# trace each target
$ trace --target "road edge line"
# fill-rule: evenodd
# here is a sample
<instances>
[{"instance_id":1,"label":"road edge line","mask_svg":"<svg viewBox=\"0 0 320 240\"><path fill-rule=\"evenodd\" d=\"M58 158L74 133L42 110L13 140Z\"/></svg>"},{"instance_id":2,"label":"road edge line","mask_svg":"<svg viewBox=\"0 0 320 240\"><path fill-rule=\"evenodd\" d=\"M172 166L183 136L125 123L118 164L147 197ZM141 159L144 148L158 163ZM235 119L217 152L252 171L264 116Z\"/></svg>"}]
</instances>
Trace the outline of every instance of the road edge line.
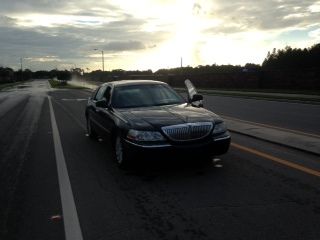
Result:
<instances>
[{"instance_id":1,"label":"road edge line","mask_svg":"<svg viewBox=\"0 0 320 240\"><path fill-rule=\"evenodd\" d=\"M64 227L65 233L65 240L82 240L83 238L79 220L76 207L75 205L74 198L67 168L64 155L56 120L54 113L52 102L50 96L48 96L49 105L50 111L51 123L52 133L54 145L55 155L57 167L60 195L62 207Z\"/></svg>"},{"instance_id":2,"label":"road edge line","mask_svg":"<svg viewBox=\"0 0 320 240\"><path fill-rule=\"evenodd\" d=\"M231 146L246 152L259 156L277 163L293 169L298 170L305 173L318 177L320 177L320 171L315 170L296 163L291 162L287 160L279 158L280 157L273 156L269 154L256 150L252 148L247 147L236 143L231 143Z\"/></svg>"}]
</instances>

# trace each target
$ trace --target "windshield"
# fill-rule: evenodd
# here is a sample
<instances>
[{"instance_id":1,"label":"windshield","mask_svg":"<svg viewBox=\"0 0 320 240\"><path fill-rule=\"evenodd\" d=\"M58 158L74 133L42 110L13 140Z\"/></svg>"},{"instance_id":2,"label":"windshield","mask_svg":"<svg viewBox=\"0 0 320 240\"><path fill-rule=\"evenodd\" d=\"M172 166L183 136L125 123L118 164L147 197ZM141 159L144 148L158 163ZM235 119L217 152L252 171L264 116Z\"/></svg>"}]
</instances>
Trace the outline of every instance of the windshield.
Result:
<instances>
[{"instance_id":1,"label":"windshield","mask_svg":"<svg viewBox=\"0 0 320 240\"><path fill-rule=\"evenodd\" d=\"M185 102L183 98L178 94L174 90L168 86L163 84L145 84L141 85L133 85L121 86L115 87L112 98L112 106L115 108L127 108L140 107L155 106L175 104L180 104Z\"/></svg>"}]
</instances>

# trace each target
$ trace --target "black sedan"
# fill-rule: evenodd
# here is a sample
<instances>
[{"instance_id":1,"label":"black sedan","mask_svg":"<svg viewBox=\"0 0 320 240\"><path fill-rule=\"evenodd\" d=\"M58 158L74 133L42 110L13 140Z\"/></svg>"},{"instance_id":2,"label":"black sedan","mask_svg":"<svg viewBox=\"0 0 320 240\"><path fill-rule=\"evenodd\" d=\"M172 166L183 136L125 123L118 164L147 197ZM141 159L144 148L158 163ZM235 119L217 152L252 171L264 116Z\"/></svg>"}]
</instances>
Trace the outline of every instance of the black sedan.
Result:
<instances>
[{"instance_id":1,"label":"black sedan","mask_svg":"<svg viewBox=\"0 0 320 240\"><path fill-rule=\"evenodd\" d=\"M132 162L136 156L166 154L195 154L204 158L202 159L208 159L214 156L223 154L227 152L230 144L230 135L226 128L225 124L219 116L203 108L202 103L203 97L197 93L195 88L189 80L185 81L188 92L188 102L167 84L163 82L148 80L121 80L102 84L93 94L88 101L85 113L87 121L87 129L88 133L91 138L104 137L110 137L112 141L117 163L122 167Z\"/></svg>"}]
</instances>

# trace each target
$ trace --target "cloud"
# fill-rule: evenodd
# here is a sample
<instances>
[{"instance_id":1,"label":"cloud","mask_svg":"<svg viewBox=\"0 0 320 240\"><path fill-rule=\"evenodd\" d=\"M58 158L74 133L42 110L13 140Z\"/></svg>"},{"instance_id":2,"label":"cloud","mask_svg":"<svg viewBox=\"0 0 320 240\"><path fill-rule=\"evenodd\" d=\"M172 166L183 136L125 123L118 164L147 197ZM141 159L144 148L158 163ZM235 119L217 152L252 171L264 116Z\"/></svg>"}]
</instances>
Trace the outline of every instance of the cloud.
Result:
<instances>
[{"instance_id":1,"label":"cloud","mask_svg":"<svg viewBox=\"0 0 320 240\"><path fill-rule=\"evenodd\" d=\"M112 4L93 1L38 1L34 0L18 1L13 2L6 0L2 0L0 11L0 55L5 57L0 58L0 64L13 66L19 57L27 57L34 60L26 61L35 65L37 59L41 62L47 62L49 69L51 60L53 65L61 64L90 64L90 62L100 62L100 56L92 57L95 48L103 50L107 53L115 53L127 52L146 49L146 46L155 46L164 39L165 32L148 32L144 31L143 27L148 20L135 17ZM42 56L58 56L53 59Z\"/></svg>"},{"instance_id":2,"label":"cloud","mask_svg":"<svg viewBox=\"0 0 320 240\"><path fill-rule=\"evenodd\" d=\"M320 1L319 1L317 2L316 2L313 4L309 6L309 9L311 12L318 13L320 12Z\"/></svg>"},{"instance_id":3,"label":"cloud","mask_svg":"<svg viewBox=\"0 0 320 240\"><path fill-rule=\"evenodd\" d=\"M145 46L155 46L164 39L160 33L155 33L145 32L140 29L144 21L127 16L122 20L118 21L114 21L97 26L77 26L68 24L64 25L57 25L53 27L25 27L17 25L17 20L7 17L2 16L0 19L0 56L6 56L6 62L0 61L0 65L12 65L17 63L17 59L22 56L34 59L46 59L37 65L35 61L29 62L32 66L44 68L54 68L63 64L67 64L87 65L91 62L100 62L100 56L92 57L95 48L103 50L107 53L117 53L140 50L149 48ZM53 55L58 57L53 60L42 57L49 55Z\"/></svg>"},{"instance_id":4,"label":"cloud","mask_svg":"<svg viewBox=\"0 0 320 240\"><path fill-rule=\"evenodd\" d=\"M320 41L320 28L317 29L309 32L309 36L312 38L316 39L316 40Z\"/></svg>"},{"instance_id":5,"label":"cloud","mask_svg":"<svg viewBox=\"0 0 320 240\"><path fill-rule=\"evenodd\" d=\"M10 26L15 25L16 21L14 18L12 18L5 16L0 15L0 26Z\"/></svg>"},{"instance_id":6,"label":"cloud","mask_svg":"<svg viewBox=\"0 0 320 240\"><path fill-rule=\"evenodd\" d=\"M58 14L56 13L65 14L71 14L79 12L87 11L89 13L94 13L94 15L97 15L97 12L104 13L107 11L117 11L120 9L113 4L104 1L84 0L53 0L47 1L49 0L14 0L16 1L8 0L1 0L1 4L0 13L4 14L13 13L18 14L33 13L37 13Z\"/></svg>"},{"instance_id":7,"label":"cloud","mask_svg":"<svg viewBox=\"0 0 320 240\"><path fill-rule=\"evenodd\" d=\"M199 15L200 14L202 9L201 4L196 2L195 4L194 2L193 8L193 12L195 15Z\"/></svg>"},{"instance_id":8,"label":"cloud","mask_svg":"<svg viewBox=\"0 0 320 240\"><path fill-rule=\"evenodd\" d=\"M113 41L111 42L110 42L105 45L104 45L103 49L105 49L108 51L124 51L137 50L144 49L145 47L143 43L138 41Z\"/></svg>"},{"instance_id":9,"label":"cloud","mask_svg":"<svg viewBox=\"0 0 320 240\"><path fill-rule=\"evenodd\" d=\"M313 1L308 0L304 1L296 0L287 1L283 0L272 0L274 1L266 0L259 1L253 0L240 0L235 3L232 1L216 0L214 5L210 11L211 17L223 20L220 26L217 27L218 32L224 33L224 25L226 33L230 33L230 30L234 30L234 32L241 32L254 29L259 30L273 30L291 28L302 28L314 23L319 22L319 16L316 12L311 10L317 8ZM230 26L237 26L238 29L230 29ZM215 27L212 27L210 31L215 32Z\"/></svg>"},{"instance_id":10,"label":"cloud","mask_svg":"<svg viewBox=\"0 0 320 240\"><path fill-rule=\"evenodd\" d=\"M62 66L75 65L85 67L93 64L100 65L100 56L93 49L105 50L105 58L109 60L110 67L118 65L132 67L137 61L140 65L152 63L158 66L168 66L167 62L174 62L177 57L183 56L187 65L211 64L218 59L231 59L224 56L225 52L217 53L227 43L236 50L240 48L244 52L253 45L257 48L251 52L261 51L259 56L263 56L265 51L264 47L283 41L287 43L306 42L318 40L320 1L276 0L240 0L236 1L216 0L199 0L181 1L159 0L139 0L139 4L133 1L121 0L100 1L92 0L1 0L0 15L0 65L17 66L17 59L22 56L31 58L27 61L35 66L37 59L40 67ZM303 32L297 39L297 31Z\"/></svg>"}]
</instances>

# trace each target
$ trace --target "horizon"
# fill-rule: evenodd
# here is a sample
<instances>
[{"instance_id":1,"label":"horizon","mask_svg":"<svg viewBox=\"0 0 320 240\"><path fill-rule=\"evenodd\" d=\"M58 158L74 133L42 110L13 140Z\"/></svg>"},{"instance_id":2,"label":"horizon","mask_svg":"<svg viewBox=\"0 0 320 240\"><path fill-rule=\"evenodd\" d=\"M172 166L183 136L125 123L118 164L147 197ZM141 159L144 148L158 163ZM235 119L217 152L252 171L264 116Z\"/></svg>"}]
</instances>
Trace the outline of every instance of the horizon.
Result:
<instances>
[{"instance_id":1,"label":"horizon","mask_svg":"<svg viewBox=\"0 0 320 240\"><path fill-rule=\"evenodd\" d=\"M66 69L60 68L62 69L57 68L49 69L39 69L33 70L26 67L23 67L23 71L28 70L32 72L43 71L47 72L54 71L69 71L71 72L76 69L80 69L83 70L83 73L89 73L96 72L98 71L107 73L110 72L110 73L114 71L134 72L143 72L152 71L152 74L156 73L157 71L164 70L182 69L185 68L193 68L208 67L206 66L212 67L214 66L218 68L227 66L228 67L235 67L246 68L246 66L244 65L248 64L252 64L254 63L246 63L247 64L242 65L223 64L219 65L215 64L208 65L188 66L177 67L167 68L162 68L154 70L150 69L120 69L122 68L108 70L102 71L101 69L97 69L86 71L86 69L80 68L74 68ZM11 69L16 72L20 72L21 68L13 68L6 66L4 66L0 65L0 68L7 68ZM261 64L253 64L255 65L261 67L263 66Z\"/></svg>"},{"instance_id":2,"label":"horizon","mask_svg":"<svg viewBox=\"0 0 320 240\"><path fill-rule=\"evenodd\" d=\"M34 0L20 1L1 0L0 19L0 29L2 33L0 37L0 65L12 68L16 70L20 68L20 58L22 58L24 69L28 68L33 71L41 70L81 68L88 72L102 69L101 51L104 51L105 72L117 69L156 70L180 67L182 57L182 66L196 67L200 65L237 65L244 66L247 62L261 65L268 52L275 48L282 49L286 46L290 46L294 48L309 48L320 41L320 1L286 1L282 0L268 1L262 1L244 0L230 3L221 0L173 1L148 0L133 1L111 1L98 3L86 0L72 1L39 2Z\"/></svg>"}]
</instances>

